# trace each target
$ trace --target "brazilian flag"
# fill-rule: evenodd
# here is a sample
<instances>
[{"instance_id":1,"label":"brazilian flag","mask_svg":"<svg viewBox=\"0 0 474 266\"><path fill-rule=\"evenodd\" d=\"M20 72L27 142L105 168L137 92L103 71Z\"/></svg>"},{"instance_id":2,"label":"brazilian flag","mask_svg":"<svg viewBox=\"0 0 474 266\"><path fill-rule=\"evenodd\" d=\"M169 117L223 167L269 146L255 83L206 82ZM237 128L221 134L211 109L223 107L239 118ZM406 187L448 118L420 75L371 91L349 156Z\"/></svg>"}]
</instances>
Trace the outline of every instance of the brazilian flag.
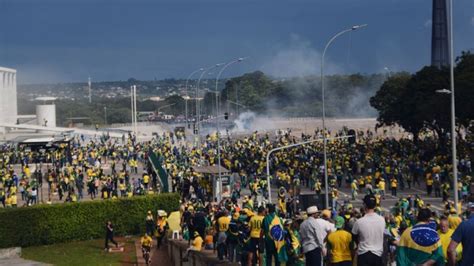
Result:
<instances>
[{"instance_id":1,"label":"brazilian flag","mask_svg":"<svg viewBox=\"0 0 474 266\"><path fill-rule=\"evenodd\" d=\"M435 229L437 225L421 223L406 229L403 233L400 239L396 254L398 266L408 266L422 264L428 260L432 260L436 261L436 265L444 265L445 261L443 255L442 247L439 235Z\"/></svg>"},{"instance_id":2,"label":"brazilian flag","mask_svg":"<svg viewBox=\"0 0 474 266\"><path fill-rule=\"evenodd\" d=\"M274 242L275 250L277 253L279 262L286 262L288 259L287 252L285 246L285 232L284 228L282 224L281 218L276 215L274 215L273 219L271 219L269 226L269 235L272 241Z\"/></svg>"}]
</instances>

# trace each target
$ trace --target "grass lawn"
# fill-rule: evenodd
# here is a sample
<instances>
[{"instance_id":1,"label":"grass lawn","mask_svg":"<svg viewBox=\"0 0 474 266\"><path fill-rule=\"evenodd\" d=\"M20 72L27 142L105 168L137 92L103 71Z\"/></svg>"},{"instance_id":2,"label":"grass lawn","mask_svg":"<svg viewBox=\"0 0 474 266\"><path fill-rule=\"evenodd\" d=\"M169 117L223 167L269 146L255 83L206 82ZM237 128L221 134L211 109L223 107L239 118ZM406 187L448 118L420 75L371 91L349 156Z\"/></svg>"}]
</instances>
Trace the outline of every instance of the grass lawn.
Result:
<instances>
[{"instance_id":1,"label":"grass lawn","mask_svg":"<svg viewBox=\"0 0 474 266\"><path fill-rule=\"evenodd\" d=\"M104 250L104 240L101 239L63 243L51 245L22 248L22 258L55 265L135 265L137 260L135 251L134 238L116 238L116 241L123 244L125 249L123 253L109 253Z\"/></svg>"}]
</instances>

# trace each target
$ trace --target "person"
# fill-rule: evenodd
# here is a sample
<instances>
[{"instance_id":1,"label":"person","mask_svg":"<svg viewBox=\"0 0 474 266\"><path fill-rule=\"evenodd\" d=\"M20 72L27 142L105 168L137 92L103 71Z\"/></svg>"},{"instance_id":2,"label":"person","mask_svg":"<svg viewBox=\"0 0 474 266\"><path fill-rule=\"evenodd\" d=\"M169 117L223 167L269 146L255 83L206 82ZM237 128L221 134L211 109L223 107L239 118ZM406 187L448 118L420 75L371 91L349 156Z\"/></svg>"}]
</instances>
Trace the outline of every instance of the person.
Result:
<instances>
[{"instance_id":1,"label":"person","mask_svg":"<svg viewBox=\"0 0 474 266\"><path fill-rule=\"evenodd\" d=\"M299 226L303 219L300 217L296 217L294 221L288 218L285 222L285 228L286 232L285 233L287 245L288 255L288 261L286 265L291 266L303 266L305 262L304 261L304 256L301 250L301 238L299 232Z\"/></svg>"},{"instance_id":2,"label":"person","mask_svg":"<svg viewBox=\"0 0 474 266\"><path fill-rule=\"evenodd\" d=\"M227 243L226 241L228 258L229 262L234 262L238 260L237 256L237 252L239 233L239 219L240 215L239 212L235 211L232 216L227 233Z\"/></svg>"},{"instance_id":3,"label":"person","mask_svg":"<svg viewBox=\"0 0 474 266\"><path fill-rule=\"evenodd\" d=\"M157 215L156 233L157 241L157 249L159 249L161 245L161 243L163 239L166 234L167 228L168 230L167 213L163 210L158 210Z\"/></svg>"},{"instance_id":4,"label":"person","mask_svg":"<svg viewBox=\"0 0 474 266\"><path fill-rule=\"evenodd\" d=\"M390 182L391 186L392 196L396 197L397 196L397 192L398 182L396 178L394 177L393 177Z\"/></svg>"},{"instance_id":5,"label":"person","mask_svg":"<svg viewBox=\"0 0 474 266\"><path fill-rule=\"evenodd\" d=\"M444 265L444 260L441 242L438 234L435 229L436 227L435 223L430 223L431 214L431 210L427 208L421 208L418 213L417 220L417 224L406 229L401 236L396 253L396 259L397 265Z\"/></svg>"},{"instance_id":6,"label":"person","mask_svg":"<svg viewBox=\"0 0 474 266\"><path fill-rule=\"evenodd\" d=\"M266 262L266 266L271 266L273 257L275 260L275 266L279 266L282 261L283 263L286 259L286 251L284 247L283 229L283 220L275 214L276 208L274 204L267 204L268 210L267 214L264 218L262 224L262 228L265 242Z\"/></svg>"},{"instance_id":7,"label":"person","mask_svg":"<svg viewBox=\"0 0 474 266\"><path fill-rule=\"evenodd\" d=\"M192 251L201 251L203 242L203 240L201 236L198 231L195 231L194 234L194 240L192 241L192 245L186 250L185 255L183 259L184 263L186 261L188 261L189 253Z\"/></svg>"},{"instance_id":8,"label":"person","mask_svg":"<svg viewBox=\"0 0 474 266\"><path fill-rule=\"evenodd\" d=\"M445 262L447 262L448 256L447 257L447 252L451 239L452 233L453 235L454 229L449 228L449 222L447 217L445 216L444 216L440 218L438 234L439 234L443 252L443 255L445 259ZM459 258L462 251L462 245L459 245L456 250L457 256Z\"/></svg>"},{"instance_id":9,"label":"person","mask_svg":"<svg viewBox=\"0 0 474 266\"><path fill-rule=\"evenodd\" d=\"M317 206L312 206L307 209L308 220L307 218L300 226L300 233L303 252L305 255L306 261L306 265L316 266L319 265L323 265L322 259L325 254L324 241L328 233L335 230L334 225L326 220L318 218L318 210Z\"/></svg>"},{"instance_id":10,"label":"person","mask_svg":"<svg viewBox=\"0 0 474 266\"><path fill-rule=\"evenodd\" d=\"M344 229L345 221L343 217L337 216L335 219L335 227L338 230L328 235L327 242L330 260L329 260L333 266L352 266L352 252L353 246L352 235Z\"/></svg>"},{"instance_id":11,"label":"person","mask_svg":"<svg viewBox=\"0 0 474 266\"><path fill-rule=\"evenodd\" d=\"M142 253L144 256L146 251L149 255L150 253L153 241L151 237L151 236L146 233L145 234L140 240L142 249ZM149 257L148 260L148 264L149 264L151 260Z\"/></svg>"},{"instance_id":12,"label":"person","mask_svg":"<svg viewBox=\"0 0 474 266\"><path fill-rule=\"evenodd\" d=\"M382 264L383 243L385 227L385 219L376 213L375 214L376 202L376 198L372 195L366 195L363 200L365 211L365 215L354 223L352 230L353 237L358 244L357 257L357 264L360 266L381 266Z\"/></svg>"},{"instance_id":13,"label":"person","mask_svg":"<svg viewBox=\"0 0 474 266\"><path fill-rule=\"evenodd\" d=\"M447 253L448 255L448 265L456 265L456 249L459 244L462 244L463 250L464 255L459 263L460 266L474 265L474 256L471 254L474 254L474 240L473 236L474 228L474 197L472 194L469 198L468 206L469 218L461 223L456 229L451 237L451 241L449 245Z\"/></svg>"},{"instance_id":14,"label":"person","mask_svg":"<svg viewBox=\"0 0 474 266\"><path fill-rule=\"evenodd\" d=\"M149 210L148 210L145 222L146 230L146 234L149 236L151 236L154 230L153 231L154 225L154 218L151 211Z\"/></svg>"},{"instance_id":15,"label":"person","mask_svg":"<svg viewBox=\"0 0 474 266\"><path fill-rule=\"evenodd\" d=\"M251 236L249 250L250 250L248 258L248 265L253 265L254 258L258 259L260 266L261 266L263 261L261 257L257 257L257 253L259 256L263 255L263 243L260 243L262 232L262 223L265 216L265 209L262 205L258 209L258 214L251 217L249 222L250 228L250 238Z\"/></svg>"},{"instance_id":16,"label":"person","mask_svg":"<svg viewBox=\"0 0 474 266\"><path fill-rule=\"evenodd\" d=\"M227 252L227 248L226 244L227 238L227 231L228 231L231 220L231 219L228 215L228 211L224 209L220 216L217 220L216 227L218 233L217 238L217 251L219 260L224 260L224 258Z\"/></svg>"},{"instance_id":17,"label":"person","mask_svg":"<svg viewBox=\"0 0 474 266\"><path fill-rule=\"evenodd\" d=\"M105 246L105 250L108 250L109 246L109 241L113 243L117 247L118 247L118 243L113 239L114 235L114 231L113 226L110 220L106 222L106 231Z\"/></svg>"}]
</instances>

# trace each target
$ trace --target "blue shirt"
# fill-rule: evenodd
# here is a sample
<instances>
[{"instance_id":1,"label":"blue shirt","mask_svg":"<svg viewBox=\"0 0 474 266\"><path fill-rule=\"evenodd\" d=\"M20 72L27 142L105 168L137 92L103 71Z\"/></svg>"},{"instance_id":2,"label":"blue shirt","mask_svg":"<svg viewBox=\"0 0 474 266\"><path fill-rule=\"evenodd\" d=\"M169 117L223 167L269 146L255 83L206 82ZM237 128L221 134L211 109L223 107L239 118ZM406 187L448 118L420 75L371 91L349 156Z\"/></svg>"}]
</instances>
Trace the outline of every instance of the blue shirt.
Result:
<instances>
[{"instance_id":1,"label":"blue shirt","mask_svg":"<svg viewBox=\"0 0 474 266\"><path fill-rule=\"evenodd\" d=\"M471 215L470 219L462 222L457 228L451 237L452 240L458 243L462 243L463 247L463 254L462 259L459 265L462 266L470 266L474 265L474 256L471 254L474 254L474 240L473 236L474 228L474 215Z\"/></svg>"}]
</instances>

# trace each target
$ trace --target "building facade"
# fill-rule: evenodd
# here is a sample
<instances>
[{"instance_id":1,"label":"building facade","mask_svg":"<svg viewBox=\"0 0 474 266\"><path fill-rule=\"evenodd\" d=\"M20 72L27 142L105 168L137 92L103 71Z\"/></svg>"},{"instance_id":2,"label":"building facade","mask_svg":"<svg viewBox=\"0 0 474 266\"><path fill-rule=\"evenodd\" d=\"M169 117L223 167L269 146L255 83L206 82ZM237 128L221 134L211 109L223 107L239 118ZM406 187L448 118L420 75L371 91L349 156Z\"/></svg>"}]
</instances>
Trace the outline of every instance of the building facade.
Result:
<instances>
[{"instance_id":1,"label":"building facade","mask_svg":"<svg viewBox=\"0 0 474 266\"><path fill-rule=\"evenodd\" d=\"M17 70L3 67L0 67L0 124L15 124L17 121L17 84L16 80L17 76ZM0 132L4 129L0 128Z\"/></svg>"}]
</instances>

